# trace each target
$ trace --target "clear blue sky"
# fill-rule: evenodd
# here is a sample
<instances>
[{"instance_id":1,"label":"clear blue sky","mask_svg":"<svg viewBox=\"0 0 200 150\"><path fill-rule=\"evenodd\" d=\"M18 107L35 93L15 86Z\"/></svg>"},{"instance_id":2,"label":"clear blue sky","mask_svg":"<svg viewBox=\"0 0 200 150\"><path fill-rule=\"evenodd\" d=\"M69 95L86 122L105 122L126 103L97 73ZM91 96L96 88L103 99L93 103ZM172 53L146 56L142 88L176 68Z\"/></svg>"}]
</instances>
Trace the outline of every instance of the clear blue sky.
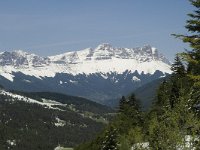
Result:
<instances>
[{"instance_id":1,"label":"clear blue sky","mask_svg":"<svg viewBox=\"0 0 200 150\"><path fill-rule=\"evenodd\" d=\"M59 54L71 50L77 50L89 47L95 47L101 43L109 43L116 47L136 47L148 44L158 48L159 50L171 60L173 60L174 54L183 50L188 47L180 41L171 36L172 33L188 33L184 28L185 22L188 18L186 14L191 12L193 9L188 0L0 0L0 51L8 51L20 49L35 53L44 56Z\"/></svg>"}]
</instances>

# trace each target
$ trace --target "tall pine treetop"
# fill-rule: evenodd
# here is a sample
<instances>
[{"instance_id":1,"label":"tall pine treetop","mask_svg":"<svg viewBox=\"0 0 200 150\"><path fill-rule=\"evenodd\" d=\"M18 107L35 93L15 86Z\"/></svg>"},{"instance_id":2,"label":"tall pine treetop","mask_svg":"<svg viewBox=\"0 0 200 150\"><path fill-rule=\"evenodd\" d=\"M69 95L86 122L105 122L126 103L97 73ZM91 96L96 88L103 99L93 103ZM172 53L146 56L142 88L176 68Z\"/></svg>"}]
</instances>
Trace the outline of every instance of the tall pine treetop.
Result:
<instances>
[{"instance_id":1,"label":"tall pine treetop","mask_svg":"<svg viewBox=\"0 0 200 150\"><path fill-rule=\"evenodd\" d=\"M180 77L186 76L185 75L185 68L179 56L179 54L176 54L174 61L174 63L172 65L171 70L173 71L173 75Z\"/></svg>"},{"instance_id":2,"label":"tall pine treetop","mask_svg":"<svg viewBox=\"0 0 200 150\"><path fill-rule=\"evenodd\" d=\"M187 35L174 35L177 37L182 39L183 41L184 42L189 44L192 49L191 51L188 51L184 53L182 53L182 56L188 65L187 68L187 74L188 72L195 81L200 80L200 42L200 0L190 0L191 4L195 7L195 11L192 11L194 12L187 15L191 18L187 20L185 28L188 30L189 34Z\"/></svg>"}]
</instances>

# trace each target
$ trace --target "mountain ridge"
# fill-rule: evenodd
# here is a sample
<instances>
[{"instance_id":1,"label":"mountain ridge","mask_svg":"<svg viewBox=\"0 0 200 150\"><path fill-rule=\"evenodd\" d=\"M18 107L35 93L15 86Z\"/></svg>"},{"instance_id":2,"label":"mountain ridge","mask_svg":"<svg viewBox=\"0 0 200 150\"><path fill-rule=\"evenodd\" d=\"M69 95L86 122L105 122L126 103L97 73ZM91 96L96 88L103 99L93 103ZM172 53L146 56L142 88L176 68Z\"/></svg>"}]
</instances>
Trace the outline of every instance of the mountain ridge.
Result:
<instances>
[{"instance_id":1,"label":"mountain ridge","mask_svg":"<svg viewBox=\"0 0 200 150\"><path fill-rule=\"evenodd\" d=\"M149 45L139 48L130 48L132 49L124 48L114 48L109 44L105 43L101 44L94 49L90 48L78 51L67 52L62 54L53 56L43 57L33 54L28 53L21 50L16 50L12 52L4 52L0 53L0 73L5 77L12 80L12 72L21 72L27 75L31 75L39 78L44 77L53 77L57 73L67 73L75 75L84 73L88 75L92 73L104 73L115 72L121 75L124 71L129 70L133 72L137 70L140 74L143 72L146 74L148 73L153 74L157 69L165 73L170 73L170 63L163 55L159 53L157 49Z\"/></svg>"}]
</instances>

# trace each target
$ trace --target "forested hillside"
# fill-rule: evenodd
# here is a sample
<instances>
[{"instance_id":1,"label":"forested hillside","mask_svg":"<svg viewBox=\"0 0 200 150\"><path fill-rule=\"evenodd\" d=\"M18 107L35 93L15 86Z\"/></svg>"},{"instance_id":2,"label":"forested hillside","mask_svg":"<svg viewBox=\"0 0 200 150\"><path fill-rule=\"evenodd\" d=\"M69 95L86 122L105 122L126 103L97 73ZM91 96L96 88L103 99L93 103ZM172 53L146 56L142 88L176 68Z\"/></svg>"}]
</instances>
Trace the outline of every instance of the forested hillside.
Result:
<instances>
[{"instance_id":1,"label":"forested hillside","mask_svg":"<svg viewBox=\"0 0 200 150\"><path fill-rule=\"evenodd\" d=\"M111 116L114 111L108 107L90 101L85 99L61 94L53 93L33 93L11 92L4 90L1 86L0 93L0 149L3 150L9 149L18 150L52 150L59 145L66 147L72 147L83 142L93 139L98 132L100 132L107 123L112 116Z\"/></svg>"}]
</instances>

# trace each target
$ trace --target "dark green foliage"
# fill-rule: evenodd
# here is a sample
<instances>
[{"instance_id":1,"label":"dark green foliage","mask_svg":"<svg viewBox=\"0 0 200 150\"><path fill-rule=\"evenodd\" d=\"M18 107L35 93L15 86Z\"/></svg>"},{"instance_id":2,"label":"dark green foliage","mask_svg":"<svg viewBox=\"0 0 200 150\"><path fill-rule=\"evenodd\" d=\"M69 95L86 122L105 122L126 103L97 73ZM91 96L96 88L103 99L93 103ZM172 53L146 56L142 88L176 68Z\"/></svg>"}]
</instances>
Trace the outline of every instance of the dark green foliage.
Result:
<instances>
[{"instance_id":1,"label":"dark green foliage","mask_svg":"<svg viewBox=\"0 0 200 150\"><path fill-rule=\"evenodd\" d=\"M107 132L105 133L105 137L102 143L101 150L118 150L118 140L117 142L118 134L117 130L114 126L110 126L110 128L104 132Z\"/></svg>"},{"instance_id":2,"label":"dark green foliage","mask_svg":"<svg viewBox=\"0 0 200 150\"><path fill-rule=\"evenodd\" d=\"M200 86L200 1L198 0L190 0L192 5L194 6L196 10L192 13L188 14L190 18L187 22L186 26L185 26L189 33L188 35L175 35L183 40L183 42L189 43L192 50L184 53L182 53L182 56L187 65L187 75L190 79L191 85L190 92L191 98L191 102L190 106L193 107L194 105L198 105L200 102L199 98L198 98Z\"/></svg>"},{"instance_id":3,"label":"dark green foliage","mask_svg":"<svg viewBox=\"0 0 200 150\"><path fill-rule=\"evenodd\" d=\"M198 0L191 0L192 5L197 9L193 12L194 13L188 14L190 18L191 19L187 20L186 28L189 32L189 34L185 35L174 35L177 37L181 38L185 43L189 43L191 48L192 48L192 51L187 51L189 52L182 53L183 58L185 59L188 65L188 73L193 73L191 74L196 75L200 74L200 33L200 1Z\"/></svg>"},{"instance_id":4,"label":"dark green foliage","mask_svg":"<svg viewBox=\"0 0 200 150\"><path fill-rule=\"evenodd\" d=\"M54 100L59 99L61 102L62 97L66 99L65 104L70 104L65 107L61 106L59 107L65 111L61 111L56 109L49 109L37 104L24 102L9 96L0 94L0 149L5 150L9 147L14 150L53 150L56 146L61 145L67 147L72 147L83 142L89 141L94 138L96 133L100 132L105 125L103 122L99 122L95 121L95 117L108 116L105 114L113 112L112 110L98 104L88 101L81 102L78 102L78 98L73 97L74 102L67 101L67 96L48 93L45 97L50 97ZM87 108L82 109L84 102L87 107L88 104L92 111L93 112L87 111L91 113L93 118L85 117L83 115ZM57 126L54 124L59 122L55 119L58 118L65 121L65 126ZM42 93L35 95L37 98L41 98ZM75 110L69 108L72 102ZM10 145L9 141L14 141L14 145ZM34 97L32 94L30 97Z\"/></svg>"},{"instance_id":5,"label":"dark green foliage","mask_svg":"<svg viewBox=\"0 0 200 150\"><path fill-rule=\"evenodd\" d=\"M158 106L159 109L162 110L170 108L170 91L171 93L170 87L170 83L166 81L163 81L163 84L162 82L157 92L157 95L155 104L154 108L156 106Z\"/></svg>"},{"instance_id":6,"label":"dark green foliage","mask_svg":"<svg viewBox=\"0 0 200 150\"><path fill-rule=\"evenodd\" d=\"M119 111L122 112L124 111L124 106L127 102L125 97L123 95L119 102Z\"/></svg>"},{"instance_id":7,"label":"dark green foliage","mask_svg":"<svg viewBox=\"0 0 200 150\"><path fill-rule=\"evenodd\" d=\"M190 92L192 84L191 80L188 78L187 74L184 70L184 68L180 59L176 58L173 68L173 73L170 79L165 81L161 84L157 93L157 98L155 103L153 107L150 112L148 120L148 140L152 149L172 149L176 150L178 146L185 144L183 140L187 134L193 136L196 129L195 123L198 127L198 118L194 114L192 110L193 104L191 106L191 101L189 101L190 97Z\"/></svg>"},{"instance_id":8,"label":"dark green foliage","mask_svg":"<svg viewBox=\"0 0 200 150\"><path fill-rule=\"evenodd\" d=\"M119 144L120 142L119 146L119 150L129 150L130 149L130 145L128 140L126 136L121 136L119 140Z\"/></svg>"},{"instance_id":9,"label":"dark green foliage","mask_svg":"<svg viewBox=\"0 0 200 150\"><path fill-rule=\"evenodd\" d=\"M133 126L136 126L142 124L143 120L142 113L140 106L139 100L137 99L136 98L134 94L132 94L127 98L125 98L125 101L123 105L122 106L123 109L118 111L120 112L113 121L113 125L118 128L119 133L122 134L128 134L129 129Z\"/></svg>"},{"instance_id":10,"label":"dark green foliage","mask_svg":"<svg viewBox=\"0 0 200 150\"><path fill-rule=\"evenodd\" d=\"M171 85L170 90L171 88L170 98L169 96L170 102L170 107L173 108L174 108L175 103L176 104L180 94L178 93L180 93L180 89L186 85L182 85L185 84L187 82L186 73L185 67L184 66L178 54L177 54L171 68L173 72L171 77L170 79Z\"/></svg>"},{"instance_id":11,"label":"dark green foliage","mask_svg":"<svg viewBox=\"0 0 200 150\"><path fill-rule=\"evenodd\" d=\"M88 144L88 143L81 145L75 149L78 150L83 150L87 147L88 150L103 150L113 149L113 148L122 150L125 147L130 147L129 143L133 144L135 142L140 140L144 138L145 137L138 134L142 132L143 128L139 128L142 126L143 122L143 113L140 106L139 101L140 100L136 99L134 94L131 94L128 98L122 97L119 109L119 112L108 126L95 140ZM128 135L130 136L126 136L127 140L124 139L124 135ZM93 148L96 146L96 148L94 149Z\"/></svg>"},{"instance_id":12,"label":"dark green foliage","mask_svg":"<svg viewBox=\"0 0 200 150\"><path fill-rule=\"evenodd\" d=\"M138 111L139 111L140 107L139 100L137 100L134 93L133 93L128 97L127 104L128 106Z\"/></svg>"},{"instance_id":13,"label":"dark green foliage","mask_svg":"<svg viewBox=\"0 0 200 150\"><path fill-rule=\"evenodd\" d=\"M175 56L174 63L172 65L171 70L173 71L172 75L172 79L173 77L176 78L174 77L179 78L184 77L186 73L185 70L185 68L182 62L181 61L181 60L178 54Z\"/></svg>"}]
</instances>

